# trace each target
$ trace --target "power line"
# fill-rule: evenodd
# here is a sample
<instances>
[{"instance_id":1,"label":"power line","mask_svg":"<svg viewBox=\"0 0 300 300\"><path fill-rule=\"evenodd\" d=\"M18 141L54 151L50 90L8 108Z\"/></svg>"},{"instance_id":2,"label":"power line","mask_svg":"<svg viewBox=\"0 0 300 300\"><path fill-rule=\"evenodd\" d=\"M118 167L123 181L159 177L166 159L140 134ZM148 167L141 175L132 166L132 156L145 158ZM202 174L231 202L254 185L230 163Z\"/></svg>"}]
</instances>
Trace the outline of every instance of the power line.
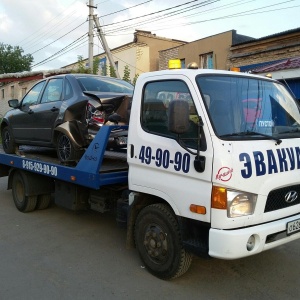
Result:
<instances>
[{"instance_id":1,"label":"power line","mask_svg":"<svg viewBox=\"0 0 300 300\"><path fill-rule=\"evenodd\" d=\"M128 10L141 5L145 4L149 2L151 2L154 0L149 0L141 3L127 8L117 11L101 16L100 16L101 18L115 14L121 12Z\"/></svg>"},{"instance_id":2,"label":"power line","mask_svg":"<svg viewBox=\"0 0 300 300\"><path fill-rule=\"evenodd\" d=\"M193 2L197 2L200 0L193 0L182 4L171 7L169 7L169 8L154 12L141 16L140 16L133 18L127 19L122 21L116 22L110 24L102 25L102 27L106 27L109 26L126 22L131 21L133 20L142 18L148 16L160 13L166 11L171 10L175 8L189 4ZM206 0L208 1L204 1L203 3L208 2L210 2L210 0ZM217 1L221 1L219 0L214 0Z\"/></svg>"},{"instance_id":3,"label":"power line","mask_svg":"<svg viewBox=\"0 0 300 300\"><path fill-rule=\"evenodd\" d=\"M81 40L85 37L87 37L87 33L85 33L85 34L78 38L74 41L63 48L49 57L34 65L31 67L34 67L43 63L47 61L51 58L58 55L60 53L64 51L70 47L72 45L79 42ZM69 50L65 52L71 51ZM88 40L83 41L85 42ZM64 52L63 54L65 54Z\"/></svg>"},{"instance_id":4,"label":"power line","mask_svg":"<svg viewBox=\"0 0 300 300\"><path fill-rule=\"evenodd\" d=\"M235 14L231 14L223 16L216 18L214 18L192 22L184 23L177 23L176 25L172 24L172 27L185 26L196 24L198 23L212 21L221 19L237 17L256 14L266 13L274 11L281 9L288 9L299 6L287 7L264 11L257 11L266 8L269 6L264 6L259 8L254 9L240 12ZM69 49L75 41L70 44L54 54L48 58L38 63L33 66L39 65L47 61L50 61L54 59L53 56L56 58L61 56L70 51L75 49L80 46L75 46L71 49ZM236 1L236 2L220 6L196 13L190 15L188 16L193 16L201 14L208 11L218 10L229 7L234 6L245 4L245 1ZM108 33L112 33L118 31L123 31L133 27L136 23L135 24L119 27L111 28L106 35L111 35ZM190 10L190 6L176 11L169 13L172 17L179 14L185 13ZM165 16L156 16L156 17L144 21L144 24L150 23L156 23ZM280 5L295 1L295 0L286 1L274 4L272 5ZM189 4L200 0L193 0L195 1L190 1L183 4L179 5L180 6ZM149 14L137 17L140 18L158 13L159 12ZM205 1L195 5L204 5L202 4L210 1ZM162 30L170 27L169 25L168 27L157 29L158 30ZM211 0L212 1L206 5L220 0L214 0L216 1ZM250 1L246 1L246 4L255 1L254 0ZM70 33L70 32L58 38L60 39L66 35ZM113 24L118 24L116 23L104 25L109 26ZM174 5L173 9L179 6ZM166 11L165 10L161 10L160 12ZM117 59L122 60L117 57L115 56ZM135 17L130 20L136 19ZM141 25L141 22L137 23ZM122 23L125 21L121 21ZM243 2L240 4L238 3ZM40 50L40 49L35 52Z\"/></svg>"},{"instance_id":5,"label":"power line","mask_svg":"<svg viewBox=\"0 0 300 300\"><path fill-rule=\"evenodd\" d=\"M44 28L50 23L54 20L56 19L65 12L68 8L66 9L56 16L46 23L40 28L32 34L29 36L20 41L18 44L22 44L22 42L33 36L35 34L40 31ZM34 39L30 39L27 43L26 41L25 45L32 41L33 40L37 39L36 38L32 38ZM44 35L43 31L42 33L37 36ZM76 0L71 4L72 6L76 1ZM72 13L76 11L74 10L73 10Z\"/></svg>"},{"instance_id":6,"label":"power line","mask_svg":"<svg viewBox=\"0 0 300 300\"><path fill-rule=\"evenodd\" d=\"M175 15L182 14L186 12L191 10L195 10L197 8L202 7L219 1L221 0L209 0L211 1L206 1L183 8L176 10L172 12L165 13L165 14L148 19L138 23L139 26L144 25L150 23L156 22L163 19L164 21L169 18L170 18ZM120 27L116 27L108 30L107 33L110 33L118 31L123 31L133 27L135 23L130 25Z\"/></svg>"},{"instance_id":7,"label":"power line","mask_svg":"<svg viewBox=\"0 0 300 300\"><path fill-rule=\"evenodd\" d=\"M82 23L73 29L62 36L58 38L52 42L41 48L32 53L32 54L36 54L34 53L38 52L43 49L49 46L59 40L75 30L87 22L88 21L86 21Z\"/></svg>"}]
</instances>

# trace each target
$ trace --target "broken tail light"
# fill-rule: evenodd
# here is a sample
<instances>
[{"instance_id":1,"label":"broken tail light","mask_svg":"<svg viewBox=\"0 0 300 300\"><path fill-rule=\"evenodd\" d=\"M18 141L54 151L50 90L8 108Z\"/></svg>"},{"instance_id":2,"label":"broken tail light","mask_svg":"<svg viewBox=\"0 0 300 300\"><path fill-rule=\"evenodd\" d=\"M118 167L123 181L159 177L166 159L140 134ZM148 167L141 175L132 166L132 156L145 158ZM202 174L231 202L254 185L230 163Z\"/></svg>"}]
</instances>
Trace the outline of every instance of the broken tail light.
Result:
<instances>
[{"instance_id":1,"label":"broken tail light","mask_svg":"<svg viewBox=\"0 0 300 300\"><path fill-rule=\"evenodd\" d=\"M96 125L100 126L104 124L105 120L105 117L104 112L100 111L94 107L91 103L87 103L86 112L86 119L88 124L92 125Z\"/></svg>"}]
</instances>

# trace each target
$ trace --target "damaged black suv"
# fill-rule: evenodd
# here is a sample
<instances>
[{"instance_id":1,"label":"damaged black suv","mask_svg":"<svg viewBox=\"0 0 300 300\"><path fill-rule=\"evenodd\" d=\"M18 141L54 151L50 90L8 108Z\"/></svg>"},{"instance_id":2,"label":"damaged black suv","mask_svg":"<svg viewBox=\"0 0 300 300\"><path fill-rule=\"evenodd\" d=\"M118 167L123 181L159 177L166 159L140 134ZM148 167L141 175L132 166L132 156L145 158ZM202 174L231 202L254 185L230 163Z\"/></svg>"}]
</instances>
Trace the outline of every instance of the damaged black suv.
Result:
<instances>
[{"instance_id":1,"label":"damaged black suv","mask_svg":"<svg viewBox=\"0 0 300 300\"><path fill-rule=\"evenodd\" d=\"M123 125L128 124L132 96L134 87L126 81L110 77L87 74L66 74L54 76L41 80L32 87L20 102L16 99L8 100L9 106L13 108L6 113L1 124L1 132L3 149L7 153L15 153L17 145L28 145L52 147L56 148L58 157L62 162L75 161L81 157L84 150L90 143L103 124L116 124ZM115 129L112 133L111 147L126 147L126 138L123 130Z\"/></svg>"}]
</instances>

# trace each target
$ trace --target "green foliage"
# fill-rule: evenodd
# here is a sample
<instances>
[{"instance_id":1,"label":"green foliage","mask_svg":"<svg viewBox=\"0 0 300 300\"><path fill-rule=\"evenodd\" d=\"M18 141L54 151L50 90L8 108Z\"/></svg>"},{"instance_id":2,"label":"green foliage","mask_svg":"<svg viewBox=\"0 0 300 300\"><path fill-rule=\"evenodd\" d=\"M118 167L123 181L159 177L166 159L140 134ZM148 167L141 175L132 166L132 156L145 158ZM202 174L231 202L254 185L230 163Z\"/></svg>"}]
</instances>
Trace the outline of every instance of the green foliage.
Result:
<instances>
[{"instance_id":1,"label":"green foliage","mask_svg":"<svg viewBox=\"0 0 300 300\"><path fill-rule=\"evenodd\" d=\"M125 65L123 78L122 79L130 83L131 82L130 77L130 69L128 65Z\"/></svg>"},{"instance_id":2,"label":"green foliage","mask_svg":"<svg viewBox=\"0 0 300 300\"><path fill-rule=\"evenodd\" d=\"M83 57L82 55L78 55L78 57L76 58L78 58L77 62L78 64L77 68L76 68L72 71L75 73L90 73L90 69L86 68L85 65L85 60L84 62Z\"/></svg>"},{"instance_id":3,"label":"green foliage","mask_svg":"<svg viewBox=\"0 0 300 300\"><path fill-rule=\"evenodd\" d=\"M114 77L117 78L116 72L114 68L111 66L109 66L109 69L110 77Z\"/></svg>"},{"instance_id":4,"label":"green foliage","mask_svg":"<svg viewBox=\"0 0 300 300\"><path fill-rule=\"evenodd\" d=\"M13 46L6 44L0 43L0 74L9 73L13 73L26 71L30 71L31 69L31 65L33 61L34 60L32 55L30 54L23 55L24 50L21 47L17 46Z\"/></svg>"},{"instance_id":5,"label":"green foliage","mask_svg":"<svg viewBox=\"0 0 300 300\"><path fill-rule=\"evenodd\" d=\"M133 84L135 86L137 79L139 76L139 74L136 74L133 79L132 85Z\"/></svg>"},{"instance_id":6,"label":"green foliage","mask_svg":"<svg viewBox=\"0 0 300 300\"><path fill-rule=\"evenodd\" d=\"M86 67L86 60L84 60L82 55L78 55L77 59L77 67L74 69L73 69L72 73L85 73L90 74L90 73L94 74L98 74L99 68L99 63L100 59L98 57L94 57L93 62L93 70L90 70L92 69Z\"/></svg>"},{"instance_id":7,"label":"green foliage","mask_svg":"<svg viewBox=\"0 0 300 300\"><path fill-rule=\"evenodd\" d=\"M94 57L93 64L93 74L98 74L99 70L99 65L100 59L98 57Z\"/></svg>"}]
</instances>

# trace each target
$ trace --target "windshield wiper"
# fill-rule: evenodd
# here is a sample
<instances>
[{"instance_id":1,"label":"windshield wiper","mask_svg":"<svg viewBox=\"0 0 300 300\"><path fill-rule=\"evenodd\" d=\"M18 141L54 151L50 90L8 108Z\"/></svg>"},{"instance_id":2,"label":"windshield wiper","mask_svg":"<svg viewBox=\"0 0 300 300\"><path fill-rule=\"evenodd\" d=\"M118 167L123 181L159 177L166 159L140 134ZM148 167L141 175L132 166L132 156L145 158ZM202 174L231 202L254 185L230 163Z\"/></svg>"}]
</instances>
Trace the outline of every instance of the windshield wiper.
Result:
<instances>
[{"instance_id":1,"label":"windshield wiper","mask_svg":"<svg viewBox=\"0 0 300 300\"><path fill-rule=\"evenodd\" d=\"M276 141L276 145L280 145L282 142L282 140L274 137L270 135L265 134L254 131L247 131L243 132L239 132L228 134L221 135L220 137L224 137L239 136L248 136L253 135L266 137L267 139Z\"/></svg>"}]
</instances>

